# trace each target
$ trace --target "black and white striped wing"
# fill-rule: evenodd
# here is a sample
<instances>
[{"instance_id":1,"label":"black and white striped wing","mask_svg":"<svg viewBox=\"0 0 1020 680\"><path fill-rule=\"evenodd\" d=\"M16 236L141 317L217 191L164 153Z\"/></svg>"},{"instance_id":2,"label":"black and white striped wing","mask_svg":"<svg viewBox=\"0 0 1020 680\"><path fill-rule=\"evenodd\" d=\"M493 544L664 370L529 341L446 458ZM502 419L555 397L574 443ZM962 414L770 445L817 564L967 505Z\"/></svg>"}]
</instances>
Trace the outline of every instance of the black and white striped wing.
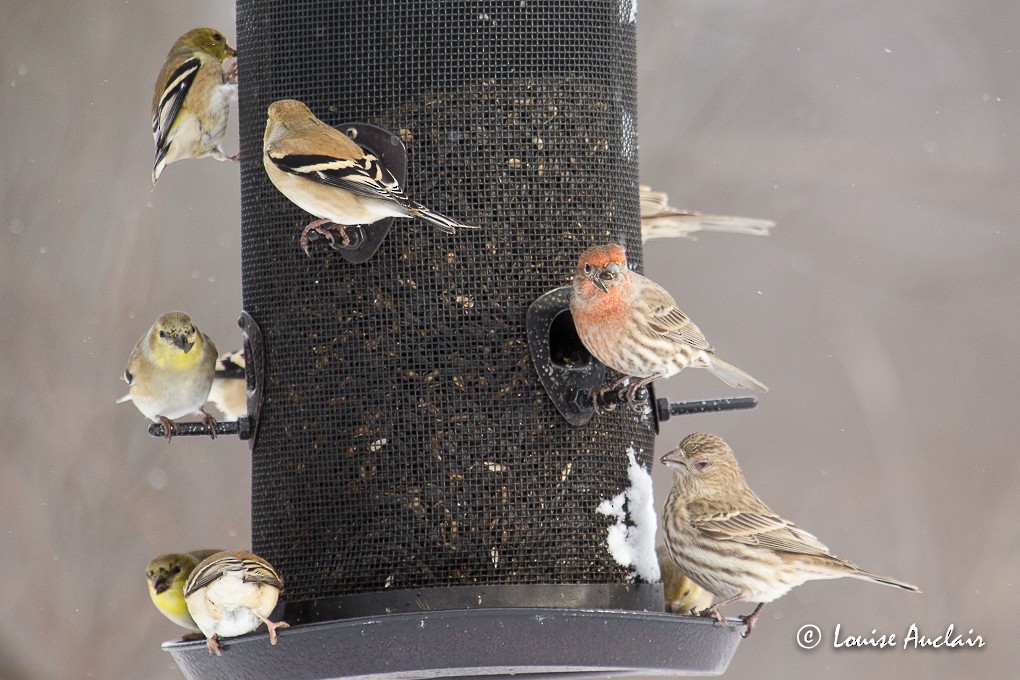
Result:
<instances>
[{"instance_id":1,"label":"black and white striped wing","mask_svg":"<svg viewBox=\"0 0 1020 680\"><path fill-rule=\"evenodd\" d=\"M377 158L367 154L361 159L341 159L326 155L304 154L294 154L279 156L270 151L268 156L272 163L282 171L322 184L345 190L358 195L392 201L402 205L410 204L399 183Z\"/></svg>"},{"instance_id":2,"label":"black and white striped wing","mask_svg":"<svg viewBox=\"0 0 1020 680\"><path fill-rule=\"evenodd\" d=\"M152 128L156 149L157 162L165 156L168 150L168 136L174 121L177 117L190 88L202 64L199 58L195 57L186 60L172 72L165 85L155 110L152 121Z\"/></svg>"}]
</instances>

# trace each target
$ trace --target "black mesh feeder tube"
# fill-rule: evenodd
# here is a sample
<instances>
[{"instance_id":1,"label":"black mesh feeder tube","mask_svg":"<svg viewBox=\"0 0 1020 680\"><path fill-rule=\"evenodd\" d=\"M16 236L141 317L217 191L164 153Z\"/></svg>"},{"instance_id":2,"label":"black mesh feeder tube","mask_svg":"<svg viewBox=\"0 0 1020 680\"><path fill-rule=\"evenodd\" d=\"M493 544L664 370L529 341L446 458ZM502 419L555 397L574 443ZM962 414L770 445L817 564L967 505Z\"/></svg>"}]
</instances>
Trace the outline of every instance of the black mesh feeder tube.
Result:
<instances>
[{"instance_id":1,"label":"black mesh feeder tube","mask_svg":"<svg viewBox=\"0 0 1020 680\"><path fill-rule=\"evenodd\" d=\"M222 640L223 657L210 657L202 643L166 644L188 678L290 678L466 676L529 673L723 672L743 626L714 627L711 621L664 615L654 559L651 484L653 429L626 408L600 415L579 428L566 422L547 395L530 359L526 329L528 306L547 291L569 282L579 253L593 244L624 242L631 261L641 265L637 178L635 23L630 2L278 2L239 0L237 7L242 204L243 309L260 331L263 352L252 360L263 392L252 444L252 550L271 562L285 581L282 618L293 624L272 648L265 634ZM268 104L284 97L301 100L330 125L371 124L397 135L407 151L407 195L437 211L481 228L446 235L417 220L397 220L369 261L354 265L319 239L306 258L297 241L312 218L277 192L262 169L262 141ZM610 533L624 546L610 550Z\"/></svg>"}]
</instances>

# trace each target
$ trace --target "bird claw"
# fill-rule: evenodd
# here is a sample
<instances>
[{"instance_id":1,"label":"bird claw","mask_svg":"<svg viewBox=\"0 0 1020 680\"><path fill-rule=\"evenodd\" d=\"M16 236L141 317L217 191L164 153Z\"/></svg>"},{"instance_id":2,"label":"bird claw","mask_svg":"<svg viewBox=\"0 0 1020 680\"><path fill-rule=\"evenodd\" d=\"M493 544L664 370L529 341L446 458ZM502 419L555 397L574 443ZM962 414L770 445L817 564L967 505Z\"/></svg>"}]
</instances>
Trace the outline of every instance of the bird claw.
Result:
<instances>
[{"instance_id":1,"label":"bird claw","mask_svg":"<svg viewBox=\"0 0 1020 680\"><path fill-rule=\"evenodd\" d=\"M159 421L163 428L163 436L168 444L171 440L173 435L172 432L174 424L172 420L163 416L157 416Z\"/></svg>"},{"instance_id":2,"label":"bird claw","mask_svg":"<svg viewBox=\"0 0 1020 680\"><path fill-rule=\"evenodd\" d=\"M213 416L203 410L201 411L204 415L202 422L210 428L210 433L213 440L217 438L216 429L217 422L214 416Z\"/></svg>"},{"instance_id":3,"label":"bird claw","mask_svg":"<svg viewBox=\"0 0 1020 680\"><path fill-rule=\"evenodd\" d=\"M206 639L206 643L208 651L210 655L214 654L218 656L222 656L221 648L218 643L217 637L218 636L214 634Z\"/></svg>"},{"instance_id":4,"label":"bird claw","mask_svg":"<svg viewBox=\"0 0 1020 680\"><path fill-rule=\"evenodd\" d=\"M351 240L345 229L344 225L334 224L325 219L320 219L307 225L302 232L300 239L300 245L305 254L310 257L309 245L310 241L310 234L314 233L326 239L333 250L338 250L341 248L345 248L350 245ZM341 237L342 244L337 246L333 230Z\"/></svg>"}]
</instances>

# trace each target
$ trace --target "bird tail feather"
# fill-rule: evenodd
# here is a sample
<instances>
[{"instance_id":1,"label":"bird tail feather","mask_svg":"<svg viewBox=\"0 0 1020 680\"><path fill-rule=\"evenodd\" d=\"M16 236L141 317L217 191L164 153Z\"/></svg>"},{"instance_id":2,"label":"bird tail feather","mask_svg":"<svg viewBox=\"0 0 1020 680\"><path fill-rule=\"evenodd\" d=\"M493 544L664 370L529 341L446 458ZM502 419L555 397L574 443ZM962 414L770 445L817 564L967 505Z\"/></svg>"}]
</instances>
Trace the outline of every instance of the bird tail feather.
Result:
<instances>
[{"instance_id":1,"label":"bird tail feather","mask_svg":"<svg viewBox=\"0 0 1020 680\"><path fill-rule=\"evenodd\" d=\"M732 387L755 390L763 392L767 392L768 388L762 383L745 372L738 368L722 360L715 356L712 356L707 367L714 375Z\"/></svg>"},{"instance_id":2,"label":"bird tail feather","mask_svg":"<svg viewBox=\"0 0 1020 680\"><path fill-rule=\"evenodd\" d=\"M685 237L694 239L693 232L701 231L734 233L761 236L767 236L776 223L770 220L731 216L682 213L671 214L665 213L642 219L642 240Z\"/></svg>"},{"instance_id":3,"label":"bird tail feather","mask_svg":"<svg viewBox=\"0 0 1020 680\"><path fill-rule=\"evenodd\" d=\"M465 224L441 214L431 210L423 205L417 204L411 211L412 215L429 223L446 233L451 234L456 233L456 228L471 229L477 229L478 227Z\"/></svg>"},{"instance_id":4,"label":"bird tail feather","mask_svg":"<svg viewBox=\"0 0 1020 680\"><path fill-rule=\"evenodd\" d=\"M883 576L864 570L858 568L855 572L849 575L855 578L875 582L880 584L899 588L913 592L921 593L920 589L913 585L891 578Z\"/></svg>"}]
</instances>

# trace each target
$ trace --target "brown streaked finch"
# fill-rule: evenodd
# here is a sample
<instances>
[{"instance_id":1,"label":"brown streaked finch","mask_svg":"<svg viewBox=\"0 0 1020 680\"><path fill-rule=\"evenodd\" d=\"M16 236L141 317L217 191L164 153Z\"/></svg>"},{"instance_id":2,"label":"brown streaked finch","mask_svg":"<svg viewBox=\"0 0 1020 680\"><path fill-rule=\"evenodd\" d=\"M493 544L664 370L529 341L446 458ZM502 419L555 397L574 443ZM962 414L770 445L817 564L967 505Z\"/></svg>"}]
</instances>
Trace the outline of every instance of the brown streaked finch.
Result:
<instances>
[{"instance_id":1,"label":"brown streaked finch","mask_svg":"<svg viewBox=\"0 0 1020 680\"><path fill-rule=\"evenodd\" d=\"M225 551L210 556L196 566L184 587L184 595L189 614L207 639L207 645L210 654L222 655L218 642L219 637L234 637L253 631L262 624L266 624L272 646L277 644L277 629L289 627L286 622L271 622L268 617L276 606L283 583L271 565L263 559L249 552L241 551Z\"/></svg>"},{"instance_id":2,"label":"brown streaked finch","mask_svg":"<svg viewBox=\"0 0 1020 680\"><path fill-rule=\"evenodd\" d=\"M223 62L237 54L220 31L208 28L199 28L188 32L178 38L168 55L155 83L151 107L153 137L155 144L155 159L152 171L153 186L166 166L178 160L212 157L218 160L238 160L238 156L227 156L221 146L228 122L231 99L235 99L237 90L236 62L225 72Z\"/></svg>"},{"instance_id":3,"label":"brown streaked finch","mask_svg":"<svg viewBox=\"0 0 1020 680\"><path fill-rule=\"evenodd\" d=\"M642 241L665 238L688 238L695 241L694 233L699 231L735 233L762 236L768 235L775 222L768 220L743 217L705 214L693 211L675 208L669 205L667 194L654 190L650 187L642 185L639 189L641 232Z\"/></svg>"},{"instance_id":4,"label":"brown streaked finch","mask_svg":"<svg viewBox=\"0 0 1020 680\"><path fill-rule=\"evenodd\" d=\"M573 281L570 308L577 333L582 343L594 357L607 366L624 375L623 379L608 387L599 388L600 393L616 389L631 377L639 379L627 388L625 395L632 403L638 390L655 380L672 376L689 366L705 368L730 386L767 391L766 386L745 372L718 358L700 330L679 308L668 292L654 281L628 269L625 248L616 244L591 247L580 256Z\"/></svg>"},{"instance_id":5,"label":"brown streaked finch","mask_svg":"<svg viewBox=\"0 0 1020 680\"><path fill-rule=\"evenodd\" d=\"M220 354L216 361L214 379L208 397L208 401L224 414L227 420L234 421L247 415L247 385L245 375L245 357L243 351L239 350L234 352Z\"/></svg>"},{"instance_id":6,"label":"brown streaked finch","mask_svg":"<svg viewBox=\"0 0 1020 680\"><path fill-rule=\"evenodd\" d=\"M668 553L680 570L705 589L722 599L700 614L713 616L721 624L725 620L720 612L722 607L738 601L758 602L751 615L739 617L747 626L745 637L750 635L763 605L779 598L793 588L811 580L851 577L918 592L915 586L866 571L835 555L814 536L775 514L748 486L730 447L718 435L695 433L686 437L677 448L662 457L660 461L673 471L673 485L662 511L662 521Z\"/></svg>"},{"instance_id":7,"label":"brown streaked finch","mask_svg":"<svg viewBox=\"0 0 1020 680\"><path fill-rule=\"evenodd\" d=\"M263 161L268 177L281 193L302 209L319 218L307 225L302 233L300 244L307 256L309 234L314 231L335 245L332 231L336 231L345 246L351 243L344 226L370 224L388 217L418 218L447 233L455 233L457 228L476 228L440 214L408 198L396 179L377 157L368 153L347 135L318 119L303 102L289 99L274 102L269 106L264 138Z\"/></svg>"}]
</instances>

